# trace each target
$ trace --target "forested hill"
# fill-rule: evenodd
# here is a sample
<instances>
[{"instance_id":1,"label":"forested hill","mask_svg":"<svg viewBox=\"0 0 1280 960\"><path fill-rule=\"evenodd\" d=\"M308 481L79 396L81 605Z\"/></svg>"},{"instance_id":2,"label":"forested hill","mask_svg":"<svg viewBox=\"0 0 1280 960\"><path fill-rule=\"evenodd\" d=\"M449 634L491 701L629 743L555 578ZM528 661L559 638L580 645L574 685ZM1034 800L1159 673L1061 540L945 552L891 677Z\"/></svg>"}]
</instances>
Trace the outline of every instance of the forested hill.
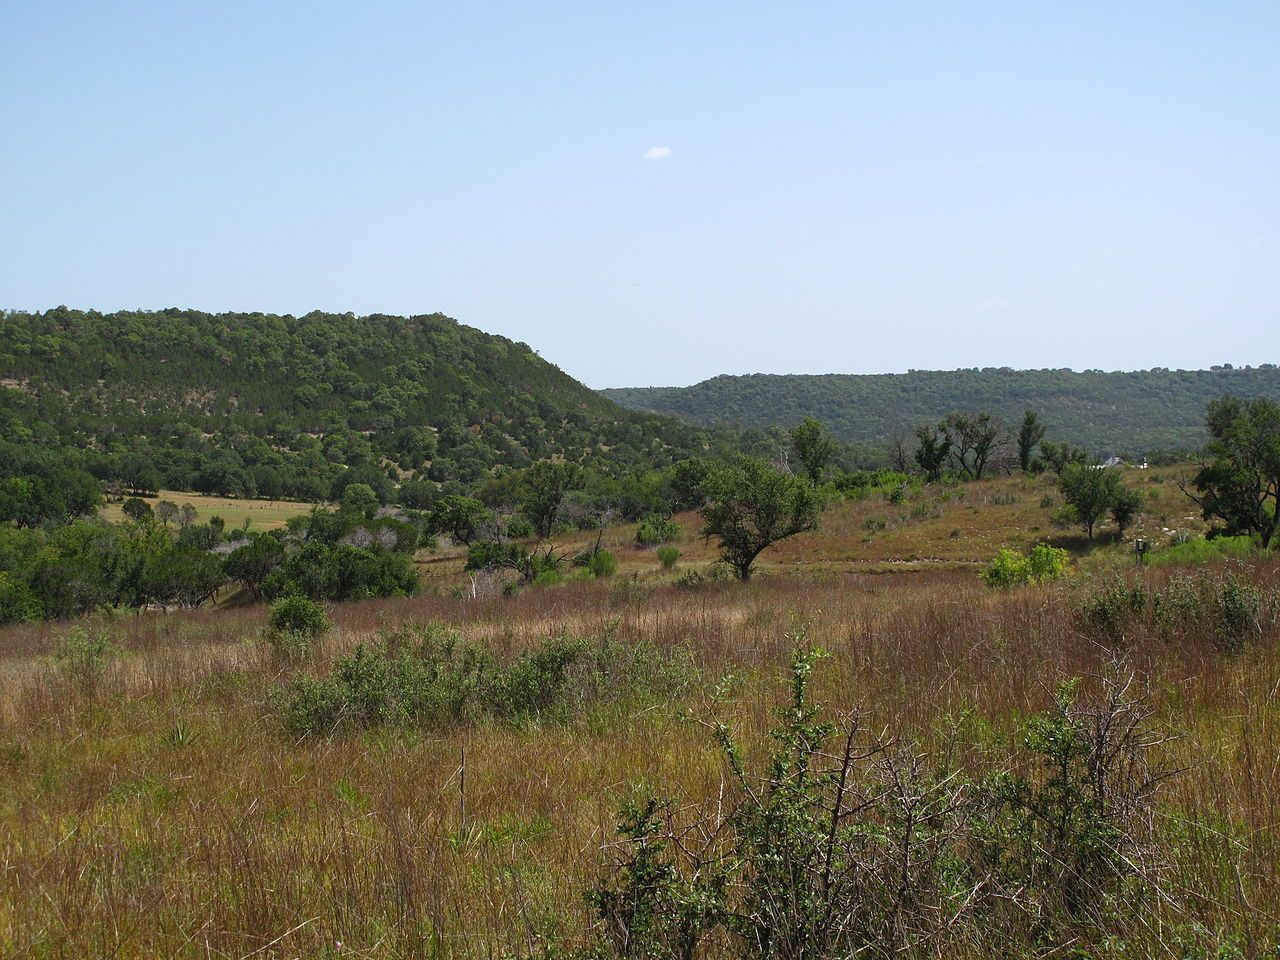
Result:
<instances>
[{"instance_id":1,"label":"forested hill","mask_svg":"<svg viewBox=\"0 0 1280 960\"><path fill-rule=\"evenodd\" d=\"M540 358L527 346L465 326L443 316L210 314L185 310L104 314L59 308L40 313L5 312L0 320L0 467L21 474L34 458L63 457L67 465L138 489L156 486L225 494L327 499L347 466L365 464L404 477L418 471L435 481L473 483L499 464L517 468L540 458L563 457L608 473L667 462L702 448L705 432L666 418L624 410Z\"/></svg>"},{"instance_id":2,"label":"forested hill","mask_svg":"<svg viewBox=\"0 0 1280 960\"><path fill-rule=\"evenodd\" d=\"M1204 441L1204 413L1208 400L1229 393L1244 397L1265 396L1280 399L1280 369L1271 363L1258 368L1183 371L1163 369L1134 372L1116 372L993 368L878 375L774 375L720 376L688 387L607 389L603 395L631 409L676 415L700 425L729 425L743 428L793 425L808 416L824 421L838 438L851 443L882 444L891 430L938 420L952 412L987 411L1016 424L1026 409L1038 410L1053 439L1066 440L1099 453L1143 454L1149 451L1198 448Z\"/></svg>"}]
</instances>

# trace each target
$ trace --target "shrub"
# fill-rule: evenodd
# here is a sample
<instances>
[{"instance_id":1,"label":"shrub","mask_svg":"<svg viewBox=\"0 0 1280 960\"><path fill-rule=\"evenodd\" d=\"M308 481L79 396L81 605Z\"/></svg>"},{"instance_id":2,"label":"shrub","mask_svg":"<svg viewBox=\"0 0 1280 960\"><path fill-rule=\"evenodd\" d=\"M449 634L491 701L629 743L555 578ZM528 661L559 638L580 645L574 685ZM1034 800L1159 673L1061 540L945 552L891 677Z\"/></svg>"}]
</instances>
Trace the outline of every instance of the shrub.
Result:
<instances>
[{"instance_id":1,"label":"shrub","mask_svg":"<svg viewBox=\"0 0 1280 960\"><path fill-rule=\"evenodd\" d=\"M1259 589L1231 574L1218 588L1215 606L1215 625L1218 642L1226 650L1239 650L1248 637L1260 631L1263 596Z\"/></svg>"},{"instance_id":2,"label":"shrub","mask_svg":"<svg viewBox=\"0 0 1280 960\"><path fill-rule=\"evenodd\" d=\"M596 578L606 578L615 574L617 569L617 562L615 557L611 552L603 550L597 550L591 553L587 563L588 568Z\"/></svg>"},{"instance_id":3,"label":"shrub","mask_svg":"<svg viewBox=\"0 0 1280 960\"><path fill-rule=\"evenodd\" d=\"M657 556L663 569L668 570L673 569L681 553L676 547L665 545L658 548L657 552Z\"/></svg>"},{"instance_id":4,"label":"shrub","mask_svg":"<svg viewBox=\"0 0 1280 960\"><path fill-rule=\"evenodd\" d=\"M1109 903L1140 904L1149 884L1138 874L1150 828L1150 805L1165 774L1152 768L1145 755L1157 741L1148 730L1149 709L1118 670L1102 679L1102 696L1091 705L1077 703L1075 682L1064 684L1053 708L1029 718L1021 745L1032 761L1028 776L1004 773L975 784L907 743L899 748L869 735L858 713L833 723L808 697L811 672L822 653L797 651L791 663L790 694L769 737L773 749L763 762L751 762L723 722L709 723L733 788L692 824L677 822L687 805L647 794L623 806L618 861L586 896L596 914L599 939L591 956L649 960L717 955L754 959L987 955L1027 956L1069 947Z\"/></svg>"},{"instance_id":5,"label":"shrub","mask_svg":"<svg viewBox=\"0 0 1280 960\"><path fill-rule=\"evenodd\" d=\"M296 735L326 735L342 730L406 725L430 727L461 723L487 716L507 722L561 720L602 700L640 696L667 697L680 689L693 674L687 659L658 653L651 645L622 643L608 633L597 642L562 636L551 638L504 667L482 648L461 639L459 632L436 625L412 626L384 635L376 646L359 646L353 654L338 661L327 678L300 677L276 697L285 728Z\"/></svg>"},{"instance_id":6,"label":"shrub","mask_svg":"<svg viewBox=\"0 0 1280 960\"><path fill-rule=\"evenodd\" d=\"M1001 551L981 576L988 586L1002 588L1026 585L1034 585L1057 579L1066 569L1068 562L1067 551L1039 543L1026 555L1007 549Z\"/></svg>"},{"instance_id":7,"label":"shrub","mask_svg":"<svg viewBox=\"0 0 1280 960\"><path fill-rule=\"evenodd\" d=\"M64 674L74 681L89 686L95 685L105 671L108 664L119 654L119 647L105 631L90 631L82 627L74 627L59 639L54 652L55 659Z\"/></svg>"},{"instance_id":8,"label":"shrub","mask_svg":"<svg viewBox=\"0 0 1280 960\"><path fill-rule=\"evenodd\" d=\"M1117 579L1087 598L1084 604L1083 613L1087 623L1111 639L1119 639L1131 623L1142 618L1146 612L1147 598L1145 589L1142 584L1129 585Z\"/></svg>"},{"instance_id":9,"label":"shrub","mask_svg":"<svg viewBox=\"0 0 1280 960\"><path fill-rule=\"evenodd\" d=\"M330 627L330 622L323 607L317 602L305 597L294 595L281 598L272 604L264 637L274 654L291 659L300 659L309 655L314 647L316 639Z\"/></svg>"},{"instance_id":10,"label":"shrub","mask_svg":"<svg viewBox=\"0 0 1280 960\"><path fill-rule=\"evenodd\" d=\"M641 546L652 546L668 543L677 539L680 534L680 526L671 519L658 514L649 514L638 523L634 541Z\"/></svg>"},{"instance_id":11,"label":"shrub","mask_svg":"<svg viewBox=\"0 0 1280 960\"><path fill-rule=\"evenodd\" d=\"M274 632L294 632L313 639L330 628L330 621L322 605L315 601L302 596L293 595L281 598L272 604L268 620L268 628Z\"/></svg>"}]
</instances>

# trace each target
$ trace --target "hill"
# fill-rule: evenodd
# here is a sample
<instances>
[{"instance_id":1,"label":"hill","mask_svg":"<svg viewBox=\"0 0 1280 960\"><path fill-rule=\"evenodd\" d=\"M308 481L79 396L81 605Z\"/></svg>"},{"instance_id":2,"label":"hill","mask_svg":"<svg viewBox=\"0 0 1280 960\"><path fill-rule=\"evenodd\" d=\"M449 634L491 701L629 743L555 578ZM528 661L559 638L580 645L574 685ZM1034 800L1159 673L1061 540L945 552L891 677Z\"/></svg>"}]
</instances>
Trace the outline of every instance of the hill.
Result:
<instances>
[{"instance_id":1,"label":"hill","mask_svg":"<svg viewBox=\"0 0 1280 960\"><path fill-rule=\"evenodd\" d=\"M675 415L702 426L727 425L743 428L789 426L811 416L823 421L837 437L845 442L882 445L893 428L909 428L960 411L987 411L1014 425L1026 409L1038 410L1053 439L1066 440L1100 454L1140 455L1160 450L1195 450L1204 442L1204 410L1209 400L1224 394L1280 398L1280 370L1269 364L1254 368L1189 371L1161 369L1121 372L989 368L876 375L776 375L720 376L688 387L607 389L603 395L630 409Z\"/></svg>"},{"instance_id":2,"label":"hill","mask_svg":"<svg viewBox=\"0 0 1280 960\"><path fill-rule=\"evenodd\" d=\"M59 456L103 479L142 489L168 488L224 495L326 500L348 466L367 464L402 478L418 472L434 481L473 483L499 465L518 467L540 458L564 457L609 475L639 464L658 465L706 446L706 433L667 418L624 410L539 357L526 345L465 326L442 315L361 317L314 312L300 317L253 313L212 314L180 309L105 314L59 308L43 312L6 312L0 318L0 465L9 473L27 472L33 461Z\"/></svg>"}]
</instances>

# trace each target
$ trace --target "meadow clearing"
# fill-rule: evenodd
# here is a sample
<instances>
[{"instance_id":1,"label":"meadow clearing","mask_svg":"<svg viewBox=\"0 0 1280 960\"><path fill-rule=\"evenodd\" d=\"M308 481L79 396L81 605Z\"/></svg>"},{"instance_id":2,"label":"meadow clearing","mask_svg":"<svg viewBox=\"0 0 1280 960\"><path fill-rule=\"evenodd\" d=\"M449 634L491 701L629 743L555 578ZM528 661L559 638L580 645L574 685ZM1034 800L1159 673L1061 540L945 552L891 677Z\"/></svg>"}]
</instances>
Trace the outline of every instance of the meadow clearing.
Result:
<instances>
[{"instance_id":1,"label":"meadow clearing","mask_svg":"<svg viewBox=\"0 0 1280 960\"><path fill-rule=\"evenodd\" d=\"M838 716L854 710L882 756L909 756L975 795L995 775L1048 776L1026 749L1028 722L1053 706L1062 682L1078 677L1081 704L1101 696L1106 676L1129 675L1151 712L1149 768L1170 771L1135 830L1137 869L1119 888L1097 891L1098 910L1053 914L1051 891L977 922L947 921L926 938L867 955L939 956L1272 957L1280 922L1280 562L1272 556L1137 569L1125 547L1104 548L1062 582L1005 591L982 586L974 564L997 549L1049 533L1040 481L1003 480L928 493L925 511L876 499L836 507L820 531L776 547L752 584L677 581L711 556L688 528L676 570L662 572L650 552L627 549L628 527L609 531L622 563L615 577L473 597L448 553L419 598L338 604L310 656L290 659L271 652L264 606L131 615L6 627L0 635L0 949L4 957L462 957L602 955L601 913L583 895L617 882L619 812L628 800L663 797L673 830L697 828L740 794L709 720L733 730L752 777L763 776L794 650L821 647L831 655L813 667L813 698ZM562 641L580 652L536 710L473 709L435 721L362 712L363 721L316 726L298 683L330 677L359 647L405 649L471 643L505 666ZM1169 478L1151 473L1152 510L1185 516ZM739 954L721 932L699 946L704 955ZM863 774L872 785L891 767L872 765ZM979 902L981 883L960 904L966 911Z\"/></svg>"}]
</instances>

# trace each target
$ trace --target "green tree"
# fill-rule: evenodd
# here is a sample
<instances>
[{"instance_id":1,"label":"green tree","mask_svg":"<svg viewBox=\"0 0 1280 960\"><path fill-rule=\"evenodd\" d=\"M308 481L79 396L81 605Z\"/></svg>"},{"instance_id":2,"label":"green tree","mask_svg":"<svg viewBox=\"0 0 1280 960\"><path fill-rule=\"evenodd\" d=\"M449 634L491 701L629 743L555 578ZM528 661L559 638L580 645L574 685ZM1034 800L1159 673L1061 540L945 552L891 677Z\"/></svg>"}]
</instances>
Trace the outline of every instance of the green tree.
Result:
<instances>
[{"instance_id":1,"label":"green tree","mask_svg":"<svg viewBox=\"0 0 1280 960\"><path fill-rule=\"evenodd\" d=\"M1017 438L1018 462L1020 469L1025 473L1030 472L1035 457L1036 449L1045 436L1045 426L1039 421L1037 413L1028 409L1024 414Z\"/></svg>"},{"instance_id":2,"label":"green tree","mask_svg":"<svg viewBox=\"0 0 1280 960\"><path fill-rule=\"evenodd\" d=\"M154 518L154 512L152 508L146 501L136 497L130 497L125 500L122 506L122 510L125 516L135 522L141 522L148 521Z\"/></svg>"},{"instance_id":3,"label":"green tree","mask_svg":"<svg viewBox=\"0 0 1280 960\"><path fill-rule=\"evenodd\" d=\"M520 487L520 506L540 537L550 536L565 494L580 483L581 471L576 465L561 461L541 460L525 470Z\"/></svg>"},{"instance_id":4,"label":"green tree","mask_svg":"<svg viewBox=\"0 0 1280 960\"><path fill-rule=\"evenodd\" d=\"M1243 400L1233 397L1223 397L1209 403L1207 421L1211 439L1205 450L1209 458L1184 491L1200 507L1204 519L1223 523L1226 534L1252 533L1259 537L1264 549L1270 545L1280 523L1280 404L1266 398Z\"/></svg>"},{"instance_id":5,"label":"green tree","mask_svg":"<svg viewBox=\"0 0 1280 960\"><path fill-rule=\"evenodd\" d=\"M256 601L262 598L262 584L283 560L284 552L282 545L275 537L265 534L255 536L247 543L234 549L226 558L224 568L227 578L240 583Z\"/></svg>"},{"instance_id":6,"label":"green tree","mask_svg":"<svg viewBox=\"0 0 1280 960\"><path fill-rule=\"evenodd\" d=\"M428 529L430 533L447 535L458 543L469 545L493 526L494 514L480 500L458 495L448 495L437 501L428 518Z\"/></svg>"},{"instance_id":7,"label":"green tree","mask_svg":"<svg viewBox=\"0 0 1280 960\"><path fill-rule=\"evenodd\" d=\"M1126 531L1141 513L1143 505L1143 498L1139 490L1128 487L1120 486L1116 491L1110 509L1111 518L1118 528L1119 535L1122 539Z\"/></svg>"},{"instance_id":8,"label":"green tree","mask_svg":"<svg viewBox=\"0 0 1280 960\"><path fill-rule=\"evenodd\" d=\"M917 448L914 455L917 463L930 481L935 481L939 479L950 453L952 441L945 427L923 424L916 428Z\"/></svg>"},{"instance_id":9,"label":"green tree","mask_svg":"<svg viewBox=\"0 0 1280 960\"><path fill-rule=\"evenodd\" d=\"M1094 465L1069 464L1064 469L1059 479L1059 488L1065 500L1073 509L1078 522L1085 530L1090 540L1094 538L1095 527L1110 511L1120 488L1120 476L1118 471Z\"/></svg>"},{"instance_id":10,"label":"green tree","mask_svg":"<svg viewBox=\"0 0 1280 960\"><path fill-rule=\"evenodd\" d=\"M823 472L836 450L836 444L821 423L813 418L808 418L790 430L789 435L792 447L810 480L814 483L820 482Z\"/></svg>"},{"instance_id":11,"label":"green tree","mask_svg":"<svg viewBox=\"0 0 1280 960\"><path fill-rule=\"evenodd\" d=\"M703 537L718 540L722 560L733 568L743 583L750 579L754 562L762 551L773 544L802 532L816 529L823 503L821 495L809 480L780 472L761 460L744 458L734 463L722 465L712 470L702 485L706 501L700 511L704 521Z\"/></svg>"},{"instance_id":12,"label":"green tree","mask_svg":"<svg viewBox=\"0 0 1280 960\"><path fill-rule=\"evenodd\" d=\"M1004 428L1000 420L986 413L973 414L952 414L947 418L942 427L950 439L950 456L953 463L965 475L974 480L980 480L987 466L1000 452L1005 440Z\"/></svg>"}]
</instances>

